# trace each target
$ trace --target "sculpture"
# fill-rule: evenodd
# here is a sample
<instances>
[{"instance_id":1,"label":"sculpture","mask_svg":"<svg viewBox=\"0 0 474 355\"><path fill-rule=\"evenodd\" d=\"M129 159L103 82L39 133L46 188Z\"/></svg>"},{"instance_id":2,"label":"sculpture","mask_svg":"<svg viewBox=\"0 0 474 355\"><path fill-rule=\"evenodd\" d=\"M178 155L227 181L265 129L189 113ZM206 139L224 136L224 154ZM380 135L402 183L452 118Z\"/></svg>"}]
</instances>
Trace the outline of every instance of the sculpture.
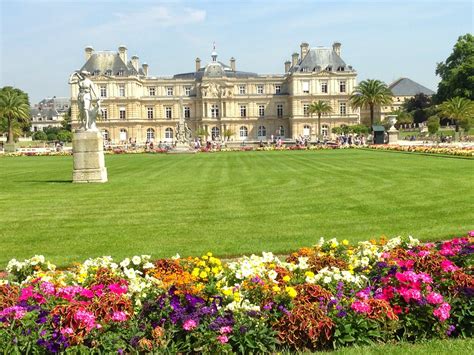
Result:
<instances>
[{"instance_id":1,"label":"sculpture","mask_svg":"<svg viewBox=\"0 0 474 355\"><path fill-rule=\"evenodd\" d=\"M100 101L94 88L94 83L89 79L90 73L86 71L76 71L69 77L69 84L78 84L79 90L78 97L78 104L80 113L81 129L87 131L98 131L96 124L97 115L101 112Z\"/></svg>"}]
</instances>

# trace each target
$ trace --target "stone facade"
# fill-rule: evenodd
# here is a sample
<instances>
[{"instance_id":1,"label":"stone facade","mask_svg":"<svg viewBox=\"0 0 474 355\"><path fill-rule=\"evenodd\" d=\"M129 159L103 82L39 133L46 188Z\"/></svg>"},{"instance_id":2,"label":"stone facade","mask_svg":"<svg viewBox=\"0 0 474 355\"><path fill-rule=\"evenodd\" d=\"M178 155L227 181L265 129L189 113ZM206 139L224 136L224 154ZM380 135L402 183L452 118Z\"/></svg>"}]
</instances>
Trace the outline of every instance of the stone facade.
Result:
<instances>
[{"instance_id":1,"label":"stone facade","mask_svg":"<svg viewBox=\"0 0 474 355\"><path fill-rule=\"evenodd\" d=\"M90 46L85 49L86 62L81 69L89 71L97 89L103 111L102 120L98 120L97 125L107 140L113 144L119 144L130 140L142 143L149 141L174 142L176 126L181 114L191 129L193 137L201 136L204 140L223 139L227 130L228 139L235 141L245 140L250 141L269 140L272 136L290 140L302 135L314 141L317 135L317 115L311 116L307 111L309 105L316 100L325 100L331 104L333 113L321 117L322 134L330 136L332 127L359 123L359 111L351 108L349 101L350 94L356 85L357 73L341 59L341 46L338 42L329 48L319 47L311 48L305 43L301 43L301 53L293 53L291 62L287 61L284 66L284 74L264 75L236 70L236 60L231 58L228 65L218 61L215 49L211 54L211 61L205 66L201 66L201 60L196 58L194 71L166 78L150 76L148 64L138 65L139 58L135 56L128 60L126 46L120 46L118 51L95 52ZM72 86L71 97L73 128L78 127L77 86Z\"/></svg>"}]
</instances>

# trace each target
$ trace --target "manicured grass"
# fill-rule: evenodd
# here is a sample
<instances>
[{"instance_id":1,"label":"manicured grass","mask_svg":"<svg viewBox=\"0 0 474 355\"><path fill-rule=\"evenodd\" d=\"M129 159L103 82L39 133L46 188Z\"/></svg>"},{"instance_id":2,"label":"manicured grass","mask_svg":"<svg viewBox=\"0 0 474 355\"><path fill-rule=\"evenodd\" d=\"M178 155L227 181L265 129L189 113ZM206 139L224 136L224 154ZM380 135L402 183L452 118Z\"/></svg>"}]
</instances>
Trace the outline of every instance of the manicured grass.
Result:
<instances>
[{"instance_id":1,"label":"manicured grass","mask_svg":"<svg viewBox=\"0 0 474 355\"><path fill-rule=\"evenodd\" d=\"M71 184L72 157L0 157L0 270L12 258L23 259L41 253L60 266L99 255L111 255L117 259L138 254L151 254L155 257L168 257L178 253L182 255L198 255L209 250L222 257L262 251L283 253L314 244L321 237L335 237L358 241L382 236L410 235L425 240L463 235L474 227L472 204L474 199L473 160L391 153L375 151L339 150L331 151L241 152L187 155L125 155L105 156L110 181L105 184Z\"/></svg>"},{"instance_id":2,"label":"manicured grass","mask_svg":"<svg viewBox=\"0 0 474 355\"><path fill-rule=\"evenodd\" d=\"M474 339L467 339L432 340L424 342L412 344L408 343L403 343L380 345L356 348L352 347L332 352L317 352L317 354L338 355L404 355L408 354L413 355L445 355L471 354L474 347Z\"/></svg>"}]
</instances>

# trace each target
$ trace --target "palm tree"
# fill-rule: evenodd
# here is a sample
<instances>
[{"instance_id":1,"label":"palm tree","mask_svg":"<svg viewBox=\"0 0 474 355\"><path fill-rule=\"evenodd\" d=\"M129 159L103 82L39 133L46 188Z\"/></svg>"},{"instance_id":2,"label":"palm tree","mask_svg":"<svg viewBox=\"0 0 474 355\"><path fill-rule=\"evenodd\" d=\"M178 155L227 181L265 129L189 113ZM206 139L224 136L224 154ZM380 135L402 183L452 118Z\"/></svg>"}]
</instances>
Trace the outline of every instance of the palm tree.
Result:
<instances>
[{"instance_id":1,"label":"palm tree","mask_svg":"<svg viewBox=\"0 0 474 355\"><path fill-rule=\"evenodd\" d=\"M443 102L440 106L441 114L455 122L456 132L459 132L459 125L460 121L465 121L474 118L474 101L466 98L460 97L455 97Z\"/></svg>"},{"instance_id":2,"label":"palm tree","mask_svg":"<svg viewBox=\"0 0 474 355\"><path fill-rule=\"evenodd\" d=\"M311 115L315 113L317 113L318 117L318 137L322 136L321 135L321 116L322 114L326 114L332 112L332 108L329 103L325 101L320 100L316 102L314 102L309 106L308 111Z\"/></svg>"},{"instance_id":3,"label":"palm tree","mask_svg":"<svg viewBox=\"0 0 474 355\"><path fill-rule=\"evenodd\" d=\"M370 123L372 128L374 121L374 109L376 105L386 105L392 103L392 98L393 94L388 88L386 84L379 80L372 79L368 79L361 82L355 88L351 95L350 100L352 106L356 108L361 108L368 107L370 110Z\"/></svg>"},{"instance_id":4,"label":"palm tree","mask_svg":"<svg viewBox=\"0 0 474 355\"><path fill-rule=\"evenodd\" d=\"M0 117L6 121L8 136L7 143L12 144L14 143L14 138L15 128L21 123L25 123L29 121L29 102L27 94L20 90L12 87L3 87L0 91Z\"/></svg>"}]
</instances>

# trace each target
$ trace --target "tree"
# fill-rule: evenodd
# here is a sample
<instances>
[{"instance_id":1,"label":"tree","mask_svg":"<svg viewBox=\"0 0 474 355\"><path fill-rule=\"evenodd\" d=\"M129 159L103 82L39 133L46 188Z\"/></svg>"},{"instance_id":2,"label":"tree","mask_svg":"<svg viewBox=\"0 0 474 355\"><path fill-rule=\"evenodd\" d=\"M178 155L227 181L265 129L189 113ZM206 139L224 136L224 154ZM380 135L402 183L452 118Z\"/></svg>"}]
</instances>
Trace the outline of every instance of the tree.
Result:
<instances>
[{"instance_id":1,"label":"tree","mask_svg":"<svg viewBox=\"0 0 474 355\"><path fill-rule=\"evenodd\" d=\"M0 118L6 121L8 137L7 143L13 144L15 136L15 127L19 127L21 129L22 125L26 123L30 120L29 103L28 95L24 92L18 89L11 87L4 87L0 89Z\"/></svg>"},{"instance_id":2,"label":"tree","mask_svg":"<svg viewBox=\"0 0 474 355\"><path fill-rule=\"evenodd\" d=\"M234 135L234 131L228 128L224 130L223 134L225 139L228 140Z\"/></svg>"},{"instance_id":3,"label":"tree","mask_svg":"<svg viewBox=\"0 0 474 355\"><path fill-rule=\"evenodd\" d=\"M47 140L47 136L45 132L42 131L38 131L34 133L32 137L34 141L45 141Z\"/></svg>"},{"instance_id":4,"label":"tree","mask_svg":"<svg viewBox=\"0 0 474 355\"><path fill-rule=\"evenodd\" d=\"M58 140L64 142L71 142L72 140L72 134L70 131L64 130L62 130L58 132L57 137Z\"/></svg>"},{"instance_id":5,"label":"tree","mask_svg":"<svg viewBox=\"0 0 474 355\"><path fill-rule=\"evenodd\" d=\"M441 114L450 119L454 121L456 126L456 132L459 132L459 126L462 122L467 121L469 122L473 118L474 114L474 101L472 100L461 97L455 97L444 102L440 106L440 110Z\"/></svg>"},{"instance_id":6,"label":"tree","mask_svg":"<svg viewBox=\"0 0 474 355\"><path fill-rule=\"evenodd\" d=\"M432 116L428 118L427 123L428 132L432 135L436 134L438 131L440 127L440 120L438 116Z\"/></svg>"},{"instance_id":7,"label":"tree","mask_svg":"<svg viewBox=\"0 0 474 355\"><path fill-rule=\"evenodd\" d=\"M446 61L437 64L436 70L436 74L441 77L436 96L436 101L440 103L454 97L463 97L474 101L474 35L468 34L458 37L458 41L454 46L453 51Z\"/></svg>"},{"instance_id":8,"label":"tree","mask_svg":"<svg viewBox=\"0 0 474 355\"><path fill-rule=\"evenodd\" d=\"M388 88L386 84L379 80L372 79L368 79L363 81L357 85L351 95L350 100L352 106L358 108L370 108L370 124L372 128L374 121L374 109L376 105L387 105L392 103L392 92Z\"/></svg>"},{"instance_id":9,"label":"tree","mask_svg":"<svg viewBox=\"0 0 474 355\"><path fill-rule=\"evenodd\" d=\"M71 108L69 108L68 111L63 114L63 120L61 121L62 129L67 131L71 131L72 127L71 124L72 120L71 115Z\"/></svg>"},{"instance_id":10,"label":"tree","mask_svg":"<svg viewBox=\"0 0 474 355\"><path fill-rule=\"evenodd\" d=\"M402 106L405 110L406 112L410 112L418 110L422 110L431 106L432 102L432 101L431 97L423 93L416 93L415 96L405 101Z\"/></svg>"},{"instance_id":11,"label":"tree","mask_svg":"<svg viewBox=\"0 0 474 355\"><path fill-rule=\"evenodd\" d=\"M332 112L332 108L329 103L325 101L320 100L312 103L309 107L308 111L311 115L315 113L318 115L318 137L322 136L321 135L321 116L322 114L326 114Z\"/></svg>"}]
</instances>

